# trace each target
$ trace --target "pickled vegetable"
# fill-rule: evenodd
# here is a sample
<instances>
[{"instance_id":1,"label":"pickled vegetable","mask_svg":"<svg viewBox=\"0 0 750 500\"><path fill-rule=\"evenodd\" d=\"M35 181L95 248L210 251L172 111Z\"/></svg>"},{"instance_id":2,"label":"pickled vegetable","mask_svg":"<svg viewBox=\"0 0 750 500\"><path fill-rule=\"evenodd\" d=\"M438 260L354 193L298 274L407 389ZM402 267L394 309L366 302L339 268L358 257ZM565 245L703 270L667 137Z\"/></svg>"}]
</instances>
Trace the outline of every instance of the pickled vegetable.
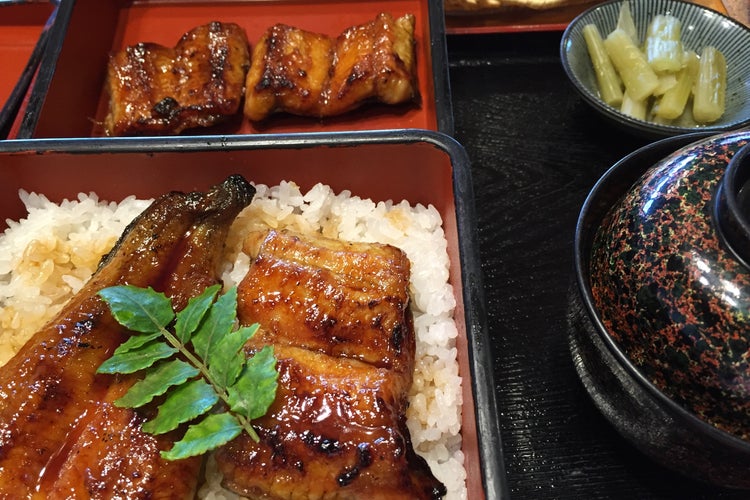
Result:
<instances>
[{"instance_id":1,"label":"pickled vegetable","mask_svg":"<svg viewBox=\"0 0 750 500\"><path fill-rule=\"evenodd\" d=\"M653 95L657 96L661 96L676 85L677 81L677 75L674 73L665 73L663 74L658 74L658 80L659 82L656 89L654 90Z\"/></svg>"},{"instance_id":2,"label":"pickled vegetable","mask_svg":"<svg viewBox=\"0 0 750 500\"><path fill-rule=\"evenodd\" d=\"M696 121L693 116L692 109L692 95L688 100L683 113L675 120L674 120L673 124L677 126L688 128L698 127L699 125Z\"/></svg>"},{"instance_id":3,"label":"pickled vegetable","mask_svg":"<svg viewBox=\"0 0 750 500\"><path fill-rule=\"evenodd\" d=\"M661 118L657 116L653 116L653 118L649 121L651 121L656 124L663 125L672 125L672 120Z\"/></svg>"},{"instance_id":4,"label":"pickled vegetable","mask_svg":"<svg viewBox=\"0 0 750 500\"><path fill-rule=\"evenodd\" d=\"M723 54L714 47L705 47L700 56L693 50L686 50L681 39L681 20L668 12L654 15L647 24L644 42L640 44L629 1L625 0L620 5L616 27L602 41L598 26L590 25L583 27L583 34L594 68L602 100L611 106L618 107L622 113L635 118L659 124L670 124L682 127L696 127L719 120L725 111L727 87L727 65ZM607 57L601 53L602 44Z\"/></svg>"},{"instance_id":5,"label":"pickled vegetable","mask_svg":"<svg viewBox=\"0 0 750 500\"><path fill-rule=\"evenodd\" d=\"M625 115L641 120L645 120L648 112L648 103L647 99L634 99L627 90L623 96L622 104L620 110Z\"/></svg>"},{"instance_id":6,"label":"pickled vegetable","mask_svg":"<svg viewBox=\"0 0 750 500\"><path fill-rule=\"evenodd\" d=\"M623 30L631 39L635 45L640 45L639 39L632 14L630 9L630 5L628 1L626 1L621 4L618 14L618 19L616 27Z\"/></svg>"},{"instance_id":7,"label":"pickled vegetable","mask_svg":"<svg viewBox=\"0 0 750 500\"><path fill-rule=\"evenodd\" d=\"M649 25L645 42L645 51L647 61L654 71L659 72L677 72L683 67L683 48L681 40L681 21L677 18L671 15L665 15L655 15L652 19Z\"/></svg>"},{"instance_id":8,"label":"pickled vegetable","mask_svg":"<svg viewBox=\"0 0 750 500\"><path fill-rule=\"evenodd\" d=\"M621 29L614 29L604 41L605 48L613 64L621 78L627 91L634 100L643 100L650 96L658 86L658 77L647 61L645 56L633 42L626 32Z\"/></svg>"},{"instance_id":9,"label":"pickled vegetable","mask_svg":"<svg viewBox=\"0 0 750 500\"><path fill-rule=\"evenodd\" d=\"M694 82L698 71L699 62L697 54L691 50L685 56L686 64L678 73L676 79L676 84L663 95L655 111L655 115L659 117L671 120L678 118L684 111L689 98L692 91Z\"/></svg>"},{"instance_id":10,"label":"pickled vegetable","mask_svg":"<svg viewBox=\"0 0 750 500\"><path fill-rule=\"evenodd\" d=\"M602 37L596 25L592 24L588 24L581 30L593 65L598 85L599 92L602 100L610 106L619 107L622 102L623 94L620 80L605 49Z\"/></svg>"},{"instance_id":11,"label":"pickled vegetable","mask_svg":"<svg viewBox=\"0 0 750 500\"><path fill-rule=\"evenodd\" d=\"M701 51L698 73L694 88L693 117L698 123L710 123L716 121L723 115L725 108L726 78L726 62L722 53L714 47L708 46Z\"/></svg>"}]
</instances>

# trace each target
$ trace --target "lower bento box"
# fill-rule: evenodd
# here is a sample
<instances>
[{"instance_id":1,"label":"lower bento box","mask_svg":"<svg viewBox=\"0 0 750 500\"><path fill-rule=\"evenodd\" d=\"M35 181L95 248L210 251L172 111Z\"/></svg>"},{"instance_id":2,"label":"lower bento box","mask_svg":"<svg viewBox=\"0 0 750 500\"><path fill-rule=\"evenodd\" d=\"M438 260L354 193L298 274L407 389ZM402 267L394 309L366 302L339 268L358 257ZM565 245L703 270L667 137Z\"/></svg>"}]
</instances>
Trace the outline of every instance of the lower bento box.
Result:
<instances>
[{"instance_id":1,"label":"lower bento box","mask_svg":"<svg viewBox=\"0 0 750 500\"><path fill-rule=\"evenodd\" d=\"M109 103L105 83L109 55L143 42L173 48L182 36L195 28L215 21L237 25L246 33L251 52L272 26L282 25L334 38L349 28L371 22L383 12L396 18L407 15L414 15L414 43L417 99L398 105L368 104L341 115L319 118L278 113L257 122L243 116L242 107L226 121L213 126L182 133L221 135L404 129L426 129L451 134L453 122L449 91L447 58L442 3L425 0L319 0L312 2L289 0L238 0L217 2L208 0L62 0L57 25L31 95L29 108L17 132L17 138L95 137L106 135L104 125ZM317 87L312 76L325 58L299 38L279 43L285 46L280 65L300 60L299 75L285 76L274 71L259 82L275 81L295 97L295 102L309 100L308 91L314 95ZM350 77L354 83L370 71L368 62L354 68ZM200 91L207 92L208 84Z\"/></svg>"},{"instance_id":2,"label":"lower bento box","mask_svg":"<svg viewBox=\"0 0 750 500\"><path fill-rule=\"evenodd\" d=\"M270 226L308 228L346 239L380 241L402 247L412 264L410 288L417 340L417 359L406 422L417 452L426 458L434 474L448 487L448 498L505 498L507 494L497 417L481 275L474 223L473 194L468 160L462 147L446 135L430 132L385 132L279 136L271 140L264 136L224 138L216 143L207 138L47 140L8 141L0 145L0 211L8 240L18 220L32 215L47 201L60 204L75 215L94 200L120 202L129 197L148 199L170 191L203 191L236 173L257 187L254 215ZM13 262L7 241L0 240L0 288L7 297L14 294L8 273L20 265ZM44 258L30 256L34 251L25 248L19 252L37 261L37 271L53 274ZM81 236L75 236L73 261L83 259ZM89 232L104 232L108 217L90 225ZM29 307L51 308L41 293ZM70 219L61 218L54 231L70 231ZM0 363L13 354L4 352L0 336ZM67 278L70 288L86 277ZM40 238L32 247L51 247ZM3 303L6 315L11 307L10 298ZM70 259L57 256L56 261L67 263ZM31 236L20 234L21 242Z\"/></svg>"}]
</instances>

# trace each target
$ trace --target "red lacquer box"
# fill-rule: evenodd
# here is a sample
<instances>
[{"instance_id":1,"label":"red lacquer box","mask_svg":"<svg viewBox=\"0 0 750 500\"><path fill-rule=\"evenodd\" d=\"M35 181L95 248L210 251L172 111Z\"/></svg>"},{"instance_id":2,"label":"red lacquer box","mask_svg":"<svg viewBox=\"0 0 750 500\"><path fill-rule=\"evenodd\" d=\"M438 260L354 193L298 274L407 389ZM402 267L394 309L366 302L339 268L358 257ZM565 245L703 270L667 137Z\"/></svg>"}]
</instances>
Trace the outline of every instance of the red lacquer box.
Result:
<instances>
[{"instance_id":1,"label":"red lacquer box","mask_svg":"<svg viewBox=\"0 0 750 500\"><path fill-rule=\"evenodd\" d=\"M36 84L32 90L28 111L17 128L17 138L92 137L103 135L101 124L106 116L108 101L104 85L109 54L140 42L151 42L173 48L183 34L196 27L212 21L233 22L245 29L251 49L268 28L279 23L335 37L348 27L369 22L379 13L386 12L395 17L410 13L415 16L415 43L419 99L413 104L391 106L374 104L368 105L341 116L323 119L276 115L259 123L251 122L240 115L224 124L188 132L197 135L277 134L284 133L398 129L425 129L452 134L452 112L450 104L443 10L442 3L425 0L385 0L381 1L325 0L312 2L283 0L269 1L236 0L232 1L158 0L63 0L47 54L42 62Z\"/></svg>"},{"instance_id":2,"label":"red lacquer box","mask_svg":"<svg viewBox=\"0 0 750 500\"><path fill-rule=\"evenodd\" d=\"M490 340L487 335L485 303L477 240L470 169L465 150L454 140L444 134L427 131L373 131L365 135L359 132L310 135L304 134L271 137L263 135L217 138L215 142L206 137L150 138L105 138L74 140L38 139L0 142L0 220L16 220L26 215L18 194L19 189L45 194L50 200L74 199L79 192L95 192L102 200L119 201L127 196L154 197L171 190L204 190L232 174L240 174L252 182L274 186L283 181L293 181L305 193L317 183L328 184L336 194L347 190L354 196L370 199L375 202L391 200L396 204L405 199L412 205L433 206L440 215L450 263L448 281L452 287L456 305L453 314L457 332L455 345L459 374L462 378L461 435L468 498L473 500L507 498L507 490L496 408Z\"/></svg>"}]
</instances>

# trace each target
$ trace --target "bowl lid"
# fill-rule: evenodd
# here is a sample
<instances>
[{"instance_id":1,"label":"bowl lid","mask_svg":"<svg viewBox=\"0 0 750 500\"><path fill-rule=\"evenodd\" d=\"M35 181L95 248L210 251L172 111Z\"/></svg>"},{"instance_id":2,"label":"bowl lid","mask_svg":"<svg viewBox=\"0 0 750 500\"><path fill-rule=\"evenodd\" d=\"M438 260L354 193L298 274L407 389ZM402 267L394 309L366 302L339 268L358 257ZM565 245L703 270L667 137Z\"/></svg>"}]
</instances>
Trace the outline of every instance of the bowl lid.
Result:
<instances>
[{"instance_id":1,"label":"bowl lid","mask_svg":"<svg viewBox=\"0 0 750 500\"><path fill-rule=\"evenodd\" d=\"M590 265L590 286L594 304L605 328L632 364L665 395L703 420L742 439L750 441L750 271L743 256L747 254L750 228L743 226L748 220L750 181L750 130L712 137L680 149L646 171L605 216L593 240ZM739 172L728 182L727 171Z\"/></svg>"}]
</instances>

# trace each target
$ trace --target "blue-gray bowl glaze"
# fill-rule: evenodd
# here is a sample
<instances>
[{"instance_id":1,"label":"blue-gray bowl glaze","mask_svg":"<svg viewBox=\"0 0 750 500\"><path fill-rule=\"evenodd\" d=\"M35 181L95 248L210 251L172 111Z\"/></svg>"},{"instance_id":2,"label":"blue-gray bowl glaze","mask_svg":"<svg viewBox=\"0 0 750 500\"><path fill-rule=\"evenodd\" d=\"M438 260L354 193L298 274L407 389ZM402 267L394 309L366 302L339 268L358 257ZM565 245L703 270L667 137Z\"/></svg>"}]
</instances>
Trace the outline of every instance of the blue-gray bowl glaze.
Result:
<instances>
[{"instance_id":1,"label":"blue-gray bowl glaze","mask_svg":"<svg viewBox=\"0 0 750 500\"><path fill-rule=\"evenodd\" d=\"M718 12L694 3L678 0L630 0L630 8L640 39L644 38L648 24L654 15L668 13L680 18L682 25L682 40L685 48L699 52L704 46L713 45L723 53L727 62L726 112L717 122L699 127L683 127L671 125L662 125L629 117L615 108L604 103L599 96L595 74L582 33L583 26L594 23L604 37L615 28L622 0L612 0L592 7L582 13L571 22L563 33L560 46L561 63L568 77L583 99L597 111L617 125L641 136L659 138L700 131L716 133L740 128L750 123L750 58L748 52L750 45L750 28Z\"/></svg>"}]
</instances>

